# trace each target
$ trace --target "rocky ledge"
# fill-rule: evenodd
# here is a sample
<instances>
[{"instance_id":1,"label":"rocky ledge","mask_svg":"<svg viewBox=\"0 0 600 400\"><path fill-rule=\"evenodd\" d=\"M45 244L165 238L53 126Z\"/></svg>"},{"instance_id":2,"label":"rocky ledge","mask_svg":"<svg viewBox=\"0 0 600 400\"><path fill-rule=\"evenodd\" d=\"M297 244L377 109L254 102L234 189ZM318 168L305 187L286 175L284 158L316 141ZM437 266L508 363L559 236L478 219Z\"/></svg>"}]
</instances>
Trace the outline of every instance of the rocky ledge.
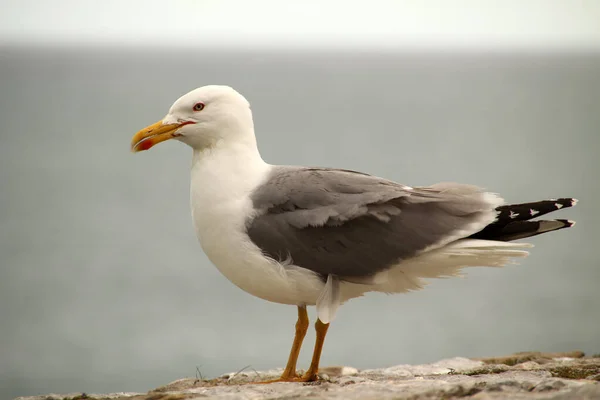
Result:
<instances>
[{"instance_id":1,"label":"rocky ledge","mask_svg":"<svg viewBox=\"0 0 600 400\"><path fill-rule=\"evenodd\" d=\"M267 385L252 384L252 382L276 378L281 370L259 372L247 370L229 374L213 379L184 378L145 393L82 394L52 395L21 397L14 400L82 400L86 399L137 400L185 400L215 398L238 399L409 399L413 400L430 399L550 399L554 400L573 399L600 399L600 355L586 357L582 352L552 353L526 352L504 357L477 359L454 358L423 365L400 365L382 369L360 370L349 367L333 367L323 368L320 381L312 383L278 383Z\"/></svg>"}]
</instances>

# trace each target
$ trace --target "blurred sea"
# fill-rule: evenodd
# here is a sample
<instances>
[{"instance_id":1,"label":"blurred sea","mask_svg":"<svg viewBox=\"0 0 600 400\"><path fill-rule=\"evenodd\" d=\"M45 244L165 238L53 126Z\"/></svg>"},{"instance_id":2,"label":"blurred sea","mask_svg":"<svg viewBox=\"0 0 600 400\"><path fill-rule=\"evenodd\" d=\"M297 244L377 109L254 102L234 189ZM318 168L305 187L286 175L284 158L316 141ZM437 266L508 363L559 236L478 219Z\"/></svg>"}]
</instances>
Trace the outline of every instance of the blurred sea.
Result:
<instances>
[{"instance_id":1,"label":"blurred sea","mask_svg":"<svg viewBox=\"0 0 600 400\"><path fill-rule=\"evenodd\" d=\"M204 376L214 376L250 365L257 370L284 366L293 335L296 312L292 307L266 303L235 288L211 266L196 242L189 212L189 180L190 150L178 143L165 143L144 154L129 153L130 137L139 129L163 117L174 100L191 89L208 84L229 84L245 95L252 104L262 156L271 163L343 167L363 171L415 186L450 180L476 184L502 194L510 202L531 201L549 197L575 196L581 200L577 208L558 212L557 217L578 220L576 228L533 238L536 249L517 267L469 270L466 278L437 281L421 292L392 296L372 294L344 305L333 324L324 348L323 363L364 368L432 361L454 356L491 356L526 350L600 352L600 260L598 253L600 218L597 208L600 195L600 53L459 53L300 51L220 51L196 49L129 49L49 47L3 47L0 56L0 398L56 392L144 391L200 370ZM299 367L308 365L314 335L308 335Z\"/></svg>"}]
</instances>

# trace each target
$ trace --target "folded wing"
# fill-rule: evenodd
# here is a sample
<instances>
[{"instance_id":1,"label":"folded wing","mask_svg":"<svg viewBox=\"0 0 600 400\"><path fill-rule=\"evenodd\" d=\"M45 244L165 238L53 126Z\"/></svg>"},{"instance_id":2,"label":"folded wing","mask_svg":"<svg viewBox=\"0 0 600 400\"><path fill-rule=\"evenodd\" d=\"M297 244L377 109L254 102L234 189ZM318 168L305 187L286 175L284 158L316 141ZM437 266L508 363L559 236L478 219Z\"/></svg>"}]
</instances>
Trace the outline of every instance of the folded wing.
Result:
<instances>
[{"instance_id":1,"label":"folded wing","mask_svg":"<svg viewBox=\"0 0 600 400\"><path fill-rule=\"evenodd\" d=\"M252 241L268 256L278 261L291 260L293 264L310 270L327 278L330 274L352 281L372 276L416 255L435 249L478 232L497 218L496 208L502 203L501 199L474 186L450 183L439 184L428 187L412 188L383 179L351 171L319 168L277 167L272 172L268 180L251 195L257 213L247 220L247 232Z\"/></svg>"}]
</instances>

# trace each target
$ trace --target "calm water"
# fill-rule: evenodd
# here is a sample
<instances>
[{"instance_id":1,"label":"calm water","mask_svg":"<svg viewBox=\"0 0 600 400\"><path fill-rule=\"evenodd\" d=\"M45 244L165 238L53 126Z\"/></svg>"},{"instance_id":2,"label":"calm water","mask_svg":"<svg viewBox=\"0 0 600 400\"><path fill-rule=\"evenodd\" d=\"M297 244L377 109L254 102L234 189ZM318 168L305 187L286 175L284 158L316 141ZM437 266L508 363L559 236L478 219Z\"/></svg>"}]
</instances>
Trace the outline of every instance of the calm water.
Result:
<instances>
[{"instance_id":1,"label":"calm water","mask_svg":"<svg viewBox=\"0 0 600 400\"><path fill-rule=\"evenodd\" d=\"M415 186L450 180L481 185L514 202L572 195L582 200L576 209L559 212L556 217L577 219L577 228L534 238L535 250L521 265L502 269L472 269L466 278L437 281L421 292L392 296L372 294L344 305L332 325L323 356L324 365L343 364L363 368L426 362L454 356L491 356L526 350L556 351L580 349L591 353L600 351L600 260L598 252L600 218L596 209L600 195L600 54L394 54L258 52L217 53L204 50L25 49L0 48L0 398L51 392L144 391L183 376L194 376L197 365L206 377L251 366L258 370L284 366L293 335L296 309L256 299L234 287L210 264L195 241L188 205L190 150L179 143L166 143L144 154L129 153L129 138L139 129L163 117L174 99L193 88L207 84L230 84L243 93L252 102L262 155L268 162L342 167L369 172ZM307 367L314 337L308 335L300 366Z\"/></svg>"}]
</instances>

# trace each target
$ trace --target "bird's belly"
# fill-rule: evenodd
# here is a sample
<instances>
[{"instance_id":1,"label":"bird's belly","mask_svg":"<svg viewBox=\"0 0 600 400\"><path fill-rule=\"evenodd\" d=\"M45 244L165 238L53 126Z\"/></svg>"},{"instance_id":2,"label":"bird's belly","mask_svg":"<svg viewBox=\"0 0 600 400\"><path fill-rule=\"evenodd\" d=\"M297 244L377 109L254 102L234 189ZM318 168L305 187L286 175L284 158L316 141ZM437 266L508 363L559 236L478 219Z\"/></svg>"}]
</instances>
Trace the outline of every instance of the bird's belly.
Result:
<instances>
[{"instance_id":1,"label":"bird's belly","mask_svg":"<svg viewBox=\"0 0 600 400\"><path fill-rule=\"evenodd\" d=\"M229 204L221 204L202 209L202 212L193 212L199 209L192 205L193 216L196 233L202 248L211 261L227 279L243 290L255 296L268 301L285 304L302 305L314 305L324 285L320 278L311 271L291 265L284 265L265 257L257 246L252 243L245 231L245 219L239 217L248 213L240 212L240 208L247 208L249 204L240 204L240 200Z\"/></svg>"}]
</instances>

